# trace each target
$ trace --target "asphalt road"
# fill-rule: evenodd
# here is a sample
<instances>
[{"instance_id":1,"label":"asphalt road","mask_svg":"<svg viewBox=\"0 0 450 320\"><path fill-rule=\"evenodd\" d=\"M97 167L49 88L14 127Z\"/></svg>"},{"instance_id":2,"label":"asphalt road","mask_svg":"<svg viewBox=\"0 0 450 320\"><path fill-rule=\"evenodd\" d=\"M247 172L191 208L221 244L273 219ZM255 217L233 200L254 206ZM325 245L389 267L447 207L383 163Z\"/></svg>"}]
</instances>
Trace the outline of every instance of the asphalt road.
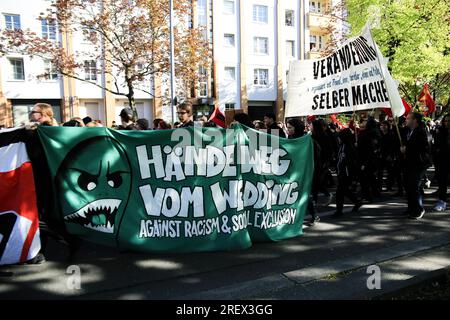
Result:
<instances>
[{"instance_id":1,"label":"asphalt road","mask_svg":"<svg viewBox=\"0 0 450 320\"><path fill-rule=\"evenodd\" d=\"M62 299L104 299L168 299L189 298L204 292L213 292L217 289L288 272L316 265L330 266L336 260L391 248L399 244L418 243L437 236L450 234L450 212L439 213L431 212L436 199L429 195L425 197L425 205L427 212L422 220L416 221L407 219L401 215L406 208L404 199L390 197L384 193L376 203L363 206L357 214L348 213L338 221L329 217L333 210L333 205L321 209L322 221L312 228L305 228L305 234L300 237L275 243L264 243L254 244L252 248L242 251L186 254L153 254L121 253L111 248L84 243L72 262L66 260L66 249L58 243L50 242L46 254L47 262L41 265L9 266L0 267L0 299ZM81 287L69 289L68 282L71 278L67 268L72 265L80 266L81 274ZM351 206L347 205L345 211L350 212Z\"/></svg>"}]
</instances>

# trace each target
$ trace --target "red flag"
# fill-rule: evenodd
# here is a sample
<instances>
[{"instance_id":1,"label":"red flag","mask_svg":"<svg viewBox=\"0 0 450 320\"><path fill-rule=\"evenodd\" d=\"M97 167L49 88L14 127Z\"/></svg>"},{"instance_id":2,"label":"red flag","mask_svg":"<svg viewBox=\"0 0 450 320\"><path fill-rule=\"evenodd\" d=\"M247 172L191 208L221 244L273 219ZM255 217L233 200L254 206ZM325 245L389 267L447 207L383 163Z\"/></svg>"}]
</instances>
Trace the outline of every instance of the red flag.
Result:
<instances>
[{"instance_id":1,"label":"red flag","mask_svg":"<svg viewBox=\"0 0 450 320\"><path fill-rule=\"evenodd\" d=\"M405 110L404 116L405 115L406 116L411 110L412 108L403 98L401 99ZM392 110L391 108L381 108L382 113L383 112L390 117L393 117Z\"/></svg>"},{"instance_id":2,"label":"red flag","mask_svg":"<svg viewBox=\"0 0 450 320\"><path fill-rule=\"evenodd\" d=\"M333 123L338 125L341 128L346 128L346 126L340 122L337 118L337 115L336 114L332 114L331 116L330 114L330 118Z\"/></svg>"},{"instance_id":3,"label":"red flag","mask_svg":"<svg viewBox=\"0 0 450 320\"><path fill-rule=\"evenodd\" d=\"M382 113L383 112L390 117L393 117L392 110L391 108L381 108Z\"/></svg>"},{"instance_id":4,"label":"red flag","mask_svg":"<svg viewBox=\"0 0 450 320\"><path fill-rule=\"evenodd\" d=\"M402 97L401 101L402 100L403 105L405 109L405 111L404 115L405 115L409 114L412 109L412 108Z\"/></svg>"},{"instance_id":5,"label":"red flag","mask_svg":"<svg viewBox=\"0 0 450 320\"><path fill-rule=\"evenodd\" d=\"M226 128L225 117L226 116L222 113L218 107L216 107L209 120L210 121L214 122L217 125L223 128Z\"/></svg>"},{"instance_id":6,"label":"red flag","mask_svg":"<svg viewBox=\"0 0 450 320\"><path fill-rule=\"evenodd\" d=\"M316 116L315 115L311 115L307 117L307 121L310 123L311 123L316 120Z\"/></svg>"},{"instance_id":7,"label":"red flag","mask_svg":"<svg viewBox=\"0 0 450 320\"><path fill-rule=\"evenodd\" d=\"M436 111L436 106L435 102L432 97L429 90L429 85L430 84L426 83L420 95L419 96L418 100L426 105L428 109L425 113L425 115L431 114L432 113Z\"/></svg>"}]
</instances>

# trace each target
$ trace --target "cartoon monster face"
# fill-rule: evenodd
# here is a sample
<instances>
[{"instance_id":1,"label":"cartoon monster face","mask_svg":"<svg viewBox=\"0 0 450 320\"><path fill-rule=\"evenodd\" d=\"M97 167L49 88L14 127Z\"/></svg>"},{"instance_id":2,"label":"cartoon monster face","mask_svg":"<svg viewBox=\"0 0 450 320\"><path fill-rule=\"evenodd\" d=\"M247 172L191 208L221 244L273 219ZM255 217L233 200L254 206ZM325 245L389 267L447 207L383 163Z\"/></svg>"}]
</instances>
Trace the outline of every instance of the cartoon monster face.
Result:
<instances>
[{"instance_id":1,"label":"cartoon monster face","mask_svg":"<svg viewBox=\"0 0 450 320\"><path fill-rule=\"evenodd\" d=\"M75 146L68 154L59 169L56 178L56 185L65 221L71 223L103 233L113 234L117 223L123 214L129 196L131 185L131 171L129 162L125 152L118 142L109 137L96 137L84 141Z\"/></svg>"}]
</instances>

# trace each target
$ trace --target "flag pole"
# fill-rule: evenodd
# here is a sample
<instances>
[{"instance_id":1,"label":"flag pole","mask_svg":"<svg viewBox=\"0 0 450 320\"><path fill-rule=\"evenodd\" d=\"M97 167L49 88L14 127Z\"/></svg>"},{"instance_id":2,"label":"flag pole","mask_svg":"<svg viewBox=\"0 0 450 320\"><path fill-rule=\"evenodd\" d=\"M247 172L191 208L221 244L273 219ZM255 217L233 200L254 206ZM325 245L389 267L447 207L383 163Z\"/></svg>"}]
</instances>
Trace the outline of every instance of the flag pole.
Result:
<instances>
[{"instance_id":1,"label":"flag pole","mask_svg":"<svg viewBox=\"0 0 450 320\"><path fill-rule=\"evenodd\" d=\"M175 93L175 63L174 58L175 60L174 47L174 9L173 0L169 0L170 20L170 71L170 84L171 82L170 89L171 87L170 93L171 97L170 102L172 117L172 124L174 124L176 120L176 116Z\"/></svg>"},{"instance_id":2,"label":"flag pole","mask_svg":"<svg viewBox=\"0 0 450 320\"><path fill-rule=\"evenodd\" d=\"M386 83L386 81L381 63L380 59L379 50L377 50L377 47L374 41L374 39L370 26L368 26L369 32L372 40L373 46L376 52L377 59L382 77L385 83ZM394 122L398 136L401 148L402 146L403 148L403 143L402 141L400 132L398 126L398 117L396 116L394 116ZM388 97L391 109L392 111L392 100L390 96L389 90L386 90Z\"/></svg>"}]
</instances>

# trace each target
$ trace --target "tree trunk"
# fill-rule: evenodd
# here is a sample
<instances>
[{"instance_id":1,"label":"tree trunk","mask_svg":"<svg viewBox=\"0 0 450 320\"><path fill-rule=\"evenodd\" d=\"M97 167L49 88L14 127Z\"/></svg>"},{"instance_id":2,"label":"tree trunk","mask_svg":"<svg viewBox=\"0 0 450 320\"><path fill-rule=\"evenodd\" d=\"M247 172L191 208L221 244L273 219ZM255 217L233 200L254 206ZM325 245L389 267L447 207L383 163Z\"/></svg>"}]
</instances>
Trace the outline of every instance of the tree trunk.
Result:
<instances>
[{"instance_id":1,"label":"tree trunk","mask_svg":"<svg viewBox=\"0 0 450 320\"><path fill-rule=\"evenodd\" d=\"M138 118L137 110L136 108L134 96L134 88L131 79L127 78L126 81L128 89L128 93L127 98L128 98L129 106L133 112L133 117L132 121L135 122Z\"/></svg>"}]
</instances>

